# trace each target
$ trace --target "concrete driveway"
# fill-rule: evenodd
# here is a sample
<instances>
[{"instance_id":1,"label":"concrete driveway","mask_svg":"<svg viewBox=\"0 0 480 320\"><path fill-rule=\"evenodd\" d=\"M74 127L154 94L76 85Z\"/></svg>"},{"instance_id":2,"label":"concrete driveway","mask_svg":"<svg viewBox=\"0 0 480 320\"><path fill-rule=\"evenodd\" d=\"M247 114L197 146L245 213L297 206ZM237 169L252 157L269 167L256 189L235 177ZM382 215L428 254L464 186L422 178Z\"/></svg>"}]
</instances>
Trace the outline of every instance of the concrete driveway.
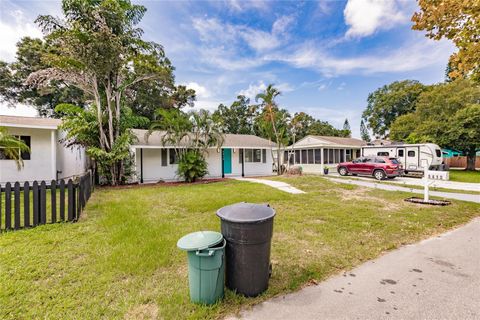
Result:
<instances>
[{"instance_id":1,"label":"concrete driveway","mask_svg":"<svg viewBox=\"0 0 480 320\"><path fill-rule=\"evenodd\" d=\"M315 286L308 287L298 292L270 300L241 313L240 319L293 319L297 320L308 319L480 319L480 219L477 218L465 226L437 237L432 238L413 245L406 246L391 252L375 260L370 261L347 273L338 275Z\"/></svg>"},{"instance_id":2,"label":"concrete driveway","mask_svg":"<svg viewBox=\"0 0 480 320\"><path fill-rule=\"evenodd\" d=\"M480 181L477 183L472 183L452 181L434 180L430 180L430 188L441 188L459 190L480 192ZM403 186L408 185L414 185L423 187L424 183L423 179L419 178L405 177L398 177L394 179L385 180L385 182L401 185ZM376 181L372 177L356 176L348 176L348 178L353 179L369 181ZM337 172L333 172L324 177L341 177Z\"/></svg>"}]
</instances>

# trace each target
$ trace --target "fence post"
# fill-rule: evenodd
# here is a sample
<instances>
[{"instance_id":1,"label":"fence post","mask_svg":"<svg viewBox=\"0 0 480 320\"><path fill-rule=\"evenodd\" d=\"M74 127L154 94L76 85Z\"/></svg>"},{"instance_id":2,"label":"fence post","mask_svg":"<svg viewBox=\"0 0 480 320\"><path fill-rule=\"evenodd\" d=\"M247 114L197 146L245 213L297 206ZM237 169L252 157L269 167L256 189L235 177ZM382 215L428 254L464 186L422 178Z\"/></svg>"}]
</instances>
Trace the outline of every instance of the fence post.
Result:
<instances>
[{"instance_id":1,"label":"fence post","mask_svg":"<svg viewBox=\"0 0 480 320\"><path fill-rule=\"evenodd\" d=\"M14 185L14 229L17 230L20 228L20 184L17 180Z\"/></svg>"},{"instance_id":2,"label":"fence post","mask_svg":"<svg viewBox=\"0 0 480 320\"><path fill-rule=\"evenodd\" d=\"M60 219L61 221L65 221L65 181L62 179L60 182L60 207L59 205L60 213Z\"/></svg>"},{"instance_id":3,"label":"fence post","mask_svg":"<svg viewBox=\"0 0 480 320\"><path fill-rule=\"evenodd\" d=\"M30 192L30 188L29 183L28 181L24 183L24 227L26 228L30 227L30 198L29 196Z\"/></svg>"},{"instance_id":4,"label":"fence post","mask_svg":"<svg viewBox=\"0 0 480 320\"><path fill-rule=\"evenodd\" d=\"M51 222L54 223L56 222L56 182L57 181L53 180L51 182L51 190L50 188L51 194Z\"/></svg>"},{"instance_id":5,"label":"fence post","mask_svg":"<svg viewBox=\"0 0 480 320\"><path fill-rule=\"evenodd\" d=\"M9 182L7 182L5 188L5 230L7 230L11 229L11 183Z\"/></svg>"},{"instance_id":6,"label":"fence post","mask_svg":"<svg viewBox=\"0 0 480 320\"><path fill-rule=\"evenodd\" d=\"M69 179L67 184L68 200L68 216L67 220L69 221L73 221L74 215L74 192L73 183L71 179Z\"/></svg>"},{"instance_id":7,"label":"fence post","mask_svg":"<svg viewBox=\"0 0 480 320\"><path fill-rule=\"evenodd\" d=\"M39 207L40 202L39 199L39 191L38 182L34 180L32 188L33 198L33 226L37 226L39 223L40 210Z\"/></svg>"},{"instance_id":8,"label":"fence post","mask_svg":"<svg viewBox=\"0 0 480 320\"><path fill-rule=\"evenodd\" d=\"M45 181L41 181L40 188L40 222L41 224L45 224L46 222L46 185Z\"/></svg>"}]
</instances>

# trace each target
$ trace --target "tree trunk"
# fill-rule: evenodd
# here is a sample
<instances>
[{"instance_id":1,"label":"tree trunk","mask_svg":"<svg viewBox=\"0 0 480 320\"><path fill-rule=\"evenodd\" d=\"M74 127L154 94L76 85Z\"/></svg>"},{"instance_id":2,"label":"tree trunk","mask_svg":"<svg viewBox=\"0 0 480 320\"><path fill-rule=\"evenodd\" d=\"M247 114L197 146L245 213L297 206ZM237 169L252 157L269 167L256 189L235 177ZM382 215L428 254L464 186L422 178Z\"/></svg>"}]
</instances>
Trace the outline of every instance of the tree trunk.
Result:
<instances>
[{"instance_id":1,"label":"tree trunk","mask_svg":"<svg viewBox=\"0 0 480 320\"><path fill-rule=\"evenodd\" d=\"M476 153L475 147L470 147L467 153L467 165L466 170L473 171L475 171Z\"/></svg>"}]
</instances>

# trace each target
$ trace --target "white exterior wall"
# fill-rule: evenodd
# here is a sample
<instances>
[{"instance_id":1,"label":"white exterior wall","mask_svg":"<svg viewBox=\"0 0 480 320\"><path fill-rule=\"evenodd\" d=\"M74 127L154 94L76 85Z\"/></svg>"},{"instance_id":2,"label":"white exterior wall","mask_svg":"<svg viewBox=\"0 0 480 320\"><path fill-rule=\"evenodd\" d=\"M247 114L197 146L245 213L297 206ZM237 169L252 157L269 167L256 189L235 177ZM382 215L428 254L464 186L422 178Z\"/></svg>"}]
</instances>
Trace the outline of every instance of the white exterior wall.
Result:
<instances>
[{"instance_id":1,"label":"white exterior wall","mask_svg":"<svg viewBox=\"0 0 480 320\"><path fill-rule=\"evenodd\" d=\"M244 173L246 177L251 176L267 176L273 174L273 161L271 149L266 149L266 161L264 164L263 157L261 163L255 162L256 163L248 162L244 162ZM240 161L240 153L239 149L235 149L235 153L232 153L232 176L241 176L242 172L242 165ZM253 149L251 148L245 148L248 149Z\"/></svg>"},{"instance_id":2,"label":"white exterior wall","mask_svg":"<svg viewBox=\"0 0 480 320\"><path fill-rule=\"evenodd\" d=\"M173 164L161 165L161 148L143 148L143 183L149 183L163 181L171 181L178 180L176 173L179 165ZM271 151L267 148L266 157L266 163L245 163L244 170L246 176L261 176L272 175L272 161ZM222 175L222 162L221 153L214 149L209 149L206 159L209 173L205 178L220 178ZM242 166L239 160L239 148L232 148L232 173L224 175L227 177L241 176L242 172ZM134 148L135 154L135 162L137 181L140 181L141 173L140 148Z\"/></svg>"},{"instance_id":3,"label":"white exterior wall","mask_svg":"<svg viewBox=\"0 0 480 320\"><path fill-rule=\"evenodd\" d=\"M0 160L0 183L13 182L19 181L19 182L39 180L44 180L48 181L56 178L56 161L54 161L54 165L52 165L52 152L56 151L52 148L51 135L56 130L44 129L22 128L8 127L8 134L15 135L31 136L31 160L24 160L24 166L21 170L17 170L16 164L14 160Z\"/></svg>"},{"instance_id":4,"label":"white exterior wall","mask_svg":"<svg viewBox=\"0 0 480 320\"><path fill-rule=\"evenodd\" d=\"M14 160L0 160L0 183L13 182L20 181L18 182L41 180L49 181L57 178L57 170L62 172L58 174L58 178L71 177L76 175L80 175L86 172L88 163L84 148L79 147L67 148L58 140L64 135L62 133L60 138L57 130L51 129L23 128L9 127L8 131L10 135L31 136L31 153L30 160L24 160L24 167L18 171Z\"/></svg>"},{"instance_id":5,"label":"white exterior wall","mask_svg":"<svg viewBox=\"0 0 480 320\"><path fill-rule=\"evenodd\" d=\"M88 167L88 160L83 147L73 147L69 148L65 147L62 143L58 142L57 147L57 170L62 172L58 172L58 178L61 179L65 178L69 178L73 176L77 176L85 173Z\"/></svg>"}]
</instances>

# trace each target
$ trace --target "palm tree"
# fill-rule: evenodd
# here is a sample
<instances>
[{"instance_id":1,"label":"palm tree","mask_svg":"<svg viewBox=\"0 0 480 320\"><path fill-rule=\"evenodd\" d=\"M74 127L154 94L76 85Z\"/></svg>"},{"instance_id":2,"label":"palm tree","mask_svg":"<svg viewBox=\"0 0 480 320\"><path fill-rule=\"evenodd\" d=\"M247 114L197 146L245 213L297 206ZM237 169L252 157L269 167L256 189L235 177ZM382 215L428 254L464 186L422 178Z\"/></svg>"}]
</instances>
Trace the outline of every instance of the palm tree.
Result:
<instances>
[{"instance_id":1,"label":"palm tree","mask_svg":"<svg viewBox=\"0 0 480 320\"><path fill-rule=\"evenodd\" d=\"M21 157L21 152L29 152L30 148L21 140L12 135L8 134L7 128L3 127L0 127L0 149L3 149L3 153L6 158L9 159L15 160L18 171L23 167L23 161Z\"/></svg>"},{"instance_id":2,"label":"palm tree","mask_svg":"<svg viewBox=\"0 0 480 320\"><path fill-rule=\"evenodd\" d=\"M265 119L271 126L277 146L277 174L281 174L281 162L280 158L281 148L283 141L282 137L284 132L281 132L280 128L277 128L276 119L278 111L278 106L274 99L282 93L271 84L269 84L265 91L256 95L255 99L258 103L258 99L262 101L261 105L263 108L263 113L266 119Z\"/></svg>"}]
</instances>

